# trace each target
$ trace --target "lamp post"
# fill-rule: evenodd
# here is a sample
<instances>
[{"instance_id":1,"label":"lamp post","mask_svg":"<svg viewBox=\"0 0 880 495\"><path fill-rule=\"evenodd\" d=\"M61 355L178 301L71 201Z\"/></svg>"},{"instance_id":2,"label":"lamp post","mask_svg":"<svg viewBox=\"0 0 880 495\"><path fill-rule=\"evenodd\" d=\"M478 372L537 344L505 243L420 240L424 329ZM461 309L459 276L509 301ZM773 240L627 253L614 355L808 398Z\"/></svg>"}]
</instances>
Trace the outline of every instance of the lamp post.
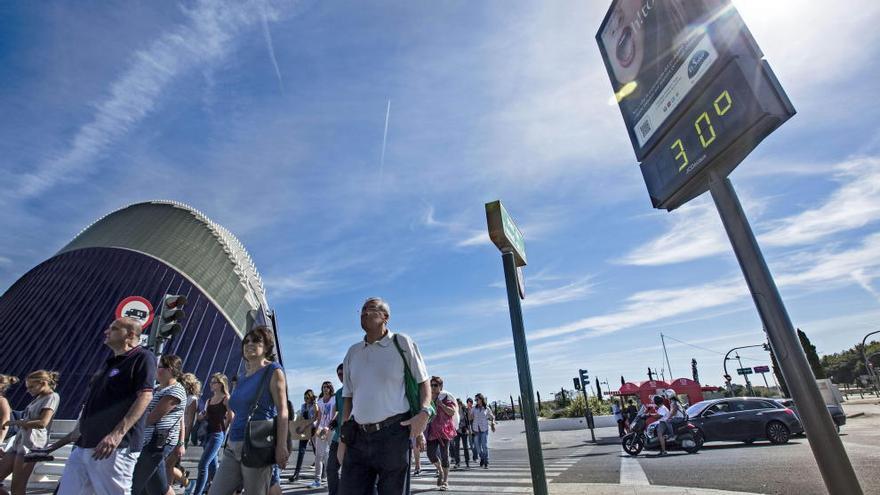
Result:
<instances>
[{"instance_id":1,"label":"lamp post","mask_svg":"<svg viewBox=\"0 0 880 495\"><path fill-rule=\"evenodd\" d=\"M870 332L864 336L861 345L861 351L863 359L864 359L866 368L872 380L874 388L876 394L880 395L880 392L878 392L878 388L880 388L880 385L878 385L878 379L877 375L874 371L870 363L865 349L866 343L867 338L871 335L880 333L880 329L876 331Z\"/></svg>"},{"instance_id":2,"label":"lamp post","mask_svg":"<svg viewBox=\"0 0 880 495\"><path fill-rule=\"evenodd\" d=\"M747 348L760 347L764 347L766 350L766 344L760 344L756 345L751 345L745 346L735 347L731 349L726 353L724 357L723 364L724 372L725 376L729 376L727 368L727 361L733 359L737 359L739 362L740 368L742 368L742 364L740 359L738 353L736 358L729 358L730 353L737 350ZM744 375L746 380L747 387L749 391L748 393L751 394L751 386L747 376ZM733 388L728 379L728 385L730 393L733 394Z\"/></svg>"}]
</instances>

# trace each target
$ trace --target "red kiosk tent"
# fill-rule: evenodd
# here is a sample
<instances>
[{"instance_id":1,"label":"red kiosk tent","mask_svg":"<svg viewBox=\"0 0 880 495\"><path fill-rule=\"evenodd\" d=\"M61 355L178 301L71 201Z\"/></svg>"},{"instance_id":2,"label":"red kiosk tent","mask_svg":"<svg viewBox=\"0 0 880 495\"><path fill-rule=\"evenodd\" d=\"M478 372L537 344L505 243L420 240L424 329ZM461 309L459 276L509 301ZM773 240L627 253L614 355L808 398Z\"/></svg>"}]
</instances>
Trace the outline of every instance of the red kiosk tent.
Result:
<instances>
[{"instance_id":1,"label":"red kiosk tent","mask_svg":"<svg viewBox=\"0 0 880 495\"><path fill-rule=\"evenodd\" d=\"M697 382L691 379L685 378L680 378L672 381L667 388L673 388L679 397L683 396L687 396L687 404L694 404L703 400L702 389L701 385Z\"/></svg>"},{"instance_id":2,"label":"red kiosk tent","mask_svg":"<svg viewBox=\"0 0 880 495\"><path fill-rule=\"evenodd\" d=\"M627 382L619 388L614 395L620 397L624 402L631 397L637 397L640 404L651 404L653 396L658 395L662 396L664 391L670 388L674 389L678 396L685 396L687 404L694 404L703 400L702 393L704 389L699 383L687 378L680 378L674 380L670 383L660 380L653 380L641 382Z\"/></svg>"}]
</instances>

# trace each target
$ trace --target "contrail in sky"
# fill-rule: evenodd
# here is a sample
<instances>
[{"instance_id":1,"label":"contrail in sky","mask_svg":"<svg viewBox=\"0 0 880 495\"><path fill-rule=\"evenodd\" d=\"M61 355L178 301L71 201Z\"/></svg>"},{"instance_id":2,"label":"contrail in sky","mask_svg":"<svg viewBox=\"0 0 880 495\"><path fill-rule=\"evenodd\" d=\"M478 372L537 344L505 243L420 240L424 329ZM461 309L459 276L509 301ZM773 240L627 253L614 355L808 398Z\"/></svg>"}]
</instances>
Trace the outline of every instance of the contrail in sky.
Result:
<instances>
[{"instance_id":1,"label":"contrail in sky","mask_svg":"<svg viewBox=\"0 0 880 495\"><path fill-rule=\"evenodd\" d=\"M383 176L384 164L386 148L388 131L389 122L390 116L391 100L389 98L387 105L383 137L381 154L380 163L380 169L379 174L380 180Z\"/></svg>"},{"instance_id":2,"label":"contrail in sky","mask_svg":"<svg viewBox=\"0 0 880 495\"><path fill-rule=\"evenodd\" d=\"M282 94L284 94L284 88L283 81L274 51L274 49L270 31L269 29L267 15L264 8L261 13L262 27L270 58L274 68L277 78L279 84L279 88Z\"/></svg>"}]
</instances>

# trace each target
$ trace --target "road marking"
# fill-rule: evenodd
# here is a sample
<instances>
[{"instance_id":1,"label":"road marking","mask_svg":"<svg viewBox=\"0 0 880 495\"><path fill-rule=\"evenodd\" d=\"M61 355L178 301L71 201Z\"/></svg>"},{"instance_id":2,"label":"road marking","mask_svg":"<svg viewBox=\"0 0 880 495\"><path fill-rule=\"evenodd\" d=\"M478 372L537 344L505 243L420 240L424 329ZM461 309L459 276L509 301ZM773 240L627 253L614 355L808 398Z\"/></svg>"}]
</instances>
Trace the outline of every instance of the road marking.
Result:
<instances>
[{"instance_id":1,"label":"road marking","mask_svg":"<svg viewBox=\"0 0 880 495\"><path fill-rule=\"evenodd\" d=\"M627 455L620 455L621 462L620 479L620 485L638 485L642 486L651 485L637 458Z\"/></svg>"}]
</instances>

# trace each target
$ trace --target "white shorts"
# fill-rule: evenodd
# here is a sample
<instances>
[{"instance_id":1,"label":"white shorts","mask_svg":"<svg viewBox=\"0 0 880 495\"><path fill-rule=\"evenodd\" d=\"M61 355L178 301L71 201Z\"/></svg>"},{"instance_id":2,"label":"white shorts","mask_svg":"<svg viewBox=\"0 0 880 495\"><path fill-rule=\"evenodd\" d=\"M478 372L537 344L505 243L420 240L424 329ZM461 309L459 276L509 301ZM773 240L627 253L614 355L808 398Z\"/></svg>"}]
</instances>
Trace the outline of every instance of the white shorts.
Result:
<instances>
[{"instance_id":1,"label":"white shorts","mask_svg":"<svg viewBox=\"0 0 880 495\"><path fill-rule=\"evenodd\" d=\"M140 453L131 451L127 448L116 449L108 458L97 460L93 458L94 449L74 447L64 468L57 495L82 495L86 494L105 495L130 495L131 491L133 471Z\"/></svg>"}]
</instances>

